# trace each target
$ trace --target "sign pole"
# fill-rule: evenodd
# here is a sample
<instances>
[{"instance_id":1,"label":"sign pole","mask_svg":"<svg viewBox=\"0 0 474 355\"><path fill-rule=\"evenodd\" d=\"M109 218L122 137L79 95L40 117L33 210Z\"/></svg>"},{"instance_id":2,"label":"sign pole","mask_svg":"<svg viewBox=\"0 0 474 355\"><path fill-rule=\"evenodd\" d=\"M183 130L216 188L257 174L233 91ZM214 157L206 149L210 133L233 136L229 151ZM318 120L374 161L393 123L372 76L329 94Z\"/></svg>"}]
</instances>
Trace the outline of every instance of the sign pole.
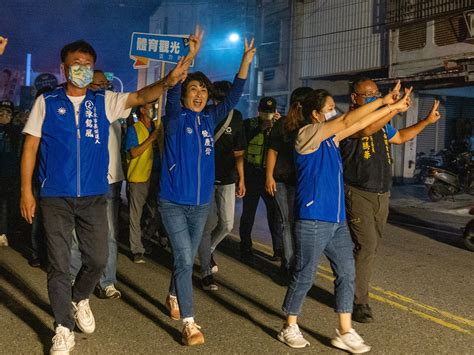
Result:
<instances>
[{"instance_id":1,"label":"sign pole","mask_svg":"<svg viewBox=\"0 0 474 355\"><path fill-rule=\"evenodd\" d=\"M158 118L161 119L162 110L163 102L163 96L165 95L161 95L159 99L158 108L157 115L158 113ZM164 78L165 74L165 62L163 61L161 61L161 65L160 80L161 80Z\"/></svg>"},{"instance_id":2,"label":"sign pole","mask_svg":"<svg viewBox=\"0 0 474 355\"><path fill-rule=\"evenodd\" d=\"M161 155L163 151L164 139L164 129L162 124L161 115L162 117L163 98L164 94L160 96L158 104L157 115L157 119L155 122L155 129L158 129L158 144L160 153ZM160 81L164 78L165 74L165 62L161 61Z\"/></svg>"}]
</instances>

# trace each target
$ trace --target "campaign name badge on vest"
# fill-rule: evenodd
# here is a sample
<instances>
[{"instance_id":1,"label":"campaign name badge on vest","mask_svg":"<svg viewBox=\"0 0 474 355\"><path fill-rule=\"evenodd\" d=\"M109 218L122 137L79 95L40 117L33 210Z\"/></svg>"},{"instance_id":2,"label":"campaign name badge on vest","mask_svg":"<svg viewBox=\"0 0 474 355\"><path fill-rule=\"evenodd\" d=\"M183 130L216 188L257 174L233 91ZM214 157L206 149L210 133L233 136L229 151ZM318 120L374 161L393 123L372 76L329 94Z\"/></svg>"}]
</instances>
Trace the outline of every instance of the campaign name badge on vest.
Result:
<instances>
[{"instance_id":1,"label":"campaign name badge on vest","mask_svg":"<svg viewBox=\"0 0 474 355\"><path fill-rule=\"evenodd\" d=\"M205 148L205 154L209 156L210 154L211 156L212 148L214 145L214 141L213 136L212 138L207 130L202 130L202 136L205 138L204 142Z\"/></svg>"},{"instance_id":2,"label":"campaign name badge on vest","mask_svg":"<svg viewBox=\"0 0 474 355\"><path fill-rule=\"evenodd\" d=\"M87 100L85 103L86 111L85 110L86 120L85 122L86 126L85 137L95 139L95 144L100 144L100 139L98 126L98 122L96 108L94 104L91 100Z\"/></svg>"}]
</instances>

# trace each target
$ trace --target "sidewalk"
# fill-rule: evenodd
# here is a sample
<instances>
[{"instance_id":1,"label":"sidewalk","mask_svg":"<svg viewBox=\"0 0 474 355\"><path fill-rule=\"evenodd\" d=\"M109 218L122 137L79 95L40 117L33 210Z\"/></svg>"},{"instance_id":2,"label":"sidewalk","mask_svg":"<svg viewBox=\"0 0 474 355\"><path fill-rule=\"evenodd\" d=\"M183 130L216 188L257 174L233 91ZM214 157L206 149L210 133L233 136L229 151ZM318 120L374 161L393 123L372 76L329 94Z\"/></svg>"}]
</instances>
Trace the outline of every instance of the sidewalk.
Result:
<instances>
[{"instance_id":1,"label":"sidewalk","mask_svg":"<svg viewBox=\"0 0 474 355\"><path fill-rule=\"evenodd\" d=\"M469 216L469 209L474 200L474 196L467 194L462 194L456 195L452 198L445 199L438 202L433 202L429 200L425 185L409 185L401 185L393 186L391 193L391 197L390 206L392 209L413 207L440 213L461 216Z\"/></svg>"}]
</instances>

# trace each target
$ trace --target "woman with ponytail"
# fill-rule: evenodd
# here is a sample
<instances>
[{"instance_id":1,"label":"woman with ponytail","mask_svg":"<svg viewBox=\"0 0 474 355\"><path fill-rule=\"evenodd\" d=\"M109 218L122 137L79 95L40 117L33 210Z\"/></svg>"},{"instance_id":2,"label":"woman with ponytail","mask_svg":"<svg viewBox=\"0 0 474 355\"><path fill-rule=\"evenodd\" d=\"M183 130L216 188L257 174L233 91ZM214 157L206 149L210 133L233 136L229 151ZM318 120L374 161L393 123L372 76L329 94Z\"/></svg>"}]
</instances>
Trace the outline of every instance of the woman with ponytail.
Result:
<instances>
[{"instance_id":1,"label":"woman with ponytail","mask_svg":"<svg viewBox=\"0 0 474 355\"><path fill-rule=\"evenodd\" d=\"M313 90L309 87L299 87L292 92L290 99L290 109L286 116L276 122L271 132L266 161L266 191L271 195L275 197L283 226L283 258L281 264L281 272L283 277L288 281L293 259L294 248L293 227L293 209L296 180L296 172L294 162L294 142L298 131L303 125L302 103L308 93Z\"/></svg>"},{"instance_id":2,"label":"woman with ponytail","mask_svg":"<svg viewBox=\"0 0 474 355\"><path fill-rule=\"evenodd\" d=\"M295 261L294 268L282 308L287 316L286 322L278 335L278 339L293 348L302 348L310 345L299 329L297 322L307 293L313 287L314 279L320 258L324 253L329 260L335 277L334 285L335 311L338 316L338 326L335 337L331 340L332 346L354 353L365 353L371 349L352 327L351 315L353 308L355 270L353 252L353 245L346 222L342 172L342 162L339 150L339 142L393 112L400 112L406 110L410 103L411 89L405 91L405 96L399 100L400 81L394 90L384 97L344 114L336 112L334 98L325 90L313 90L306 97L302 103L303 116L308 123L298 130L295 146L295 163L297 174L297 180L295 198Z\"/></svg>"}]
</instances>

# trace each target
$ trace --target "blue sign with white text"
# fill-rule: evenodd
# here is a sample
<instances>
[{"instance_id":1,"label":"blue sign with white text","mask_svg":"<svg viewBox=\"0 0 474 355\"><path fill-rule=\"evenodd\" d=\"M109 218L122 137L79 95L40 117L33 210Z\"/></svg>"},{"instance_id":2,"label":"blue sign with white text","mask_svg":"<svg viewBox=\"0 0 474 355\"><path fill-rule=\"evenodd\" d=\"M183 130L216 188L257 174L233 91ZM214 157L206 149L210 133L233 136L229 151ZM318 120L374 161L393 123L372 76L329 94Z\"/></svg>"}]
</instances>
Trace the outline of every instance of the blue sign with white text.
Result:
<instances>
[{"instance_id":1,"label":"blue sign with white text","mask_svg":"<svg viewBox=\"0 0 474 355\"><path fill-rule=\"evenodd\" d=\"M167 35L133 32L131 38L130 57L136 61L133 67L148 67L148 60L167 62L177 64L181 57L188 55L189 50L189 43L188 36L182 35Z\"/></svg>"}]
</instances>

